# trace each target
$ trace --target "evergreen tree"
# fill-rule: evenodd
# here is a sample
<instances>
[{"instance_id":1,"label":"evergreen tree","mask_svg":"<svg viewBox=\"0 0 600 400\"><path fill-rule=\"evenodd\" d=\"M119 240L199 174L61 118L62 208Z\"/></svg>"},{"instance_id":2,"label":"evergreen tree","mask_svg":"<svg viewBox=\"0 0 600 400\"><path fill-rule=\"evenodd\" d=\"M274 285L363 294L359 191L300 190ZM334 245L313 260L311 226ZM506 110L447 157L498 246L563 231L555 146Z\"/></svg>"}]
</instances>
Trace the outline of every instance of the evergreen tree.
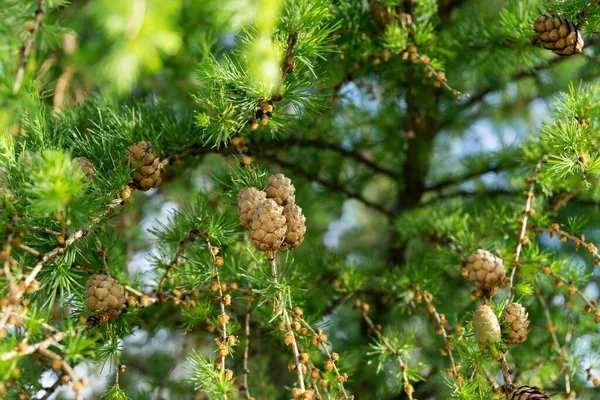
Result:
<instances>
[{"instance_id":1,"label":"evergreen tree","mask_svg":"<svg viewBox=\"0 0 600 400\"><path fill-rule=\"evenodd\" d=\"M599 266L597 206L600 202L600 85L600 4L593 0L200 0L71 0L5 0L0 3L0 245L0 397L8 399L428 399L596 399L600 397Z\"/></svg>"}]
</instances>

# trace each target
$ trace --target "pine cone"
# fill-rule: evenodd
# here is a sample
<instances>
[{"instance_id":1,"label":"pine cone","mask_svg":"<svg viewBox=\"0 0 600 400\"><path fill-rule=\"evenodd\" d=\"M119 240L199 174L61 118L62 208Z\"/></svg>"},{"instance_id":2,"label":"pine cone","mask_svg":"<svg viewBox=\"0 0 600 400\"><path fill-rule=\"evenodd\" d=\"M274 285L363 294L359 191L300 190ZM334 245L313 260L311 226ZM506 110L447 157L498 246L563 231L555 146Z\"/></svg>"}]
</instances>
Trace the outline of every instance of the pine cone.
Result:
<instances>
[{"instance_id":1,"label":"pine cone","mask_svg":"<svg viewBox=\"0 0 600 400\"><path fill-rule=\"evenodd\" d=\"M525 309L520 303L511 303L506 306L503 312L507 330L505 330L508 341L512 344L517 344L522 343L526 340L529 331L528 328L530 322Z\"/></svg>"},{"instance_id":2,"label":"pine cone","mask_svg":"<svg viewBox=\"0 0 600 400\"><path fill-rule=\"evenodd\" d=\"M101 274L97 274L90 277L86 284L86 306L91 311L98 311L102 314L105 314L109 319L113 320L119 317L124 307L127 298L124 286L109 276Z\"/></svg>"},{"instance_id":3,"label":"pine cone","mask_svg":"<svg viewBox=\"0 0 600 400\"><path fill-rule=\"evenodd\" d=\"M255 188L251 187L245 187L240 190L238 197L238 213L242 226L249 228L252 220L252 216L258 206L262 201L266 199L266 193Z\"/></svg>"},{"instance_id":4,"label":"pine cone","mask_svg":"<svg viewBox=\"0 0 600 400\"><path fill-rule=\"evenodd\" d=\"M506 272L503 266L503 260L486 250L478 249L468 257L466 266L469 272L469 279L475 282L476 288L487 291L490 294L494 294L498 287L501 286L503 279L505 278Z\"/></svg>"},{"instance_id":5,"label":"pine cone","mask_svg":"<svg viewBox=\"0 0 600 400\"><path fill-rule=\"evenodd\" d=\"M306 224L305 226L306 218L302 213L302 209L296 204L287 204L284 208L283 215L286 220L287 231L285 235L285 246L288 248L295 249L303 242L306 229Z\"/></svg>"},{"instance_id":6,"label":"pine cone","mask_svg":"<svg viewBox=\"0 0 600 400\"><path fill-rule=\"evenodd\" d=\"M284 240L286 232L286 220L283 214L284 208L271 199L266 199L261 202L256 209L252 217L252 222L249 229L255 246L260 250L267 251L274 251L280 248Z\"/></svg>"},{"instance_id":7,"label":"pine cone","mask_svg":"<svg viewBox=\"0 0 600 400\"><path fill-rule=\"evenodd\" d=\"M538 17L534 23L534 28L538 41L544 48L552 50L556 54L566 56L582 52L584 44L581 34L577 28L571 22L560 16L548 14Z\"/></svg>"},{"instance_id":8,"label":"pine cone","mask_svg":"<svg viewBox=\"0 0 600 400\"><path fill-rule=\"evenodd\" d=\"M87 178L91 180L95 177L96 173L94 166L91 161L84 157L78 157L74 158L74 160L79 166L82 171Z\"/></svg>"},{"instance_id":9,"label":"pine cone","mask_svg":"<svg viewBox=\"0 0 600 400\"><path fill-rule=\"evenodd\" d=\"M283 174L276 174L271 176L268 180L267 185L264 190L266 192L267 198L272 199L280 206L284 206L287 204L291 204L295 203L295 188L290 179L285 177Z\"/></svg>"},{"instance_id":10,"label":"pine cone","mask_svg":"<svg viewBox=\"0 0 600 400\"><path fill-rule=\"evenodd\" d=\"M511 389L508 400L550 400L549 396L545 395L540 388L523 385L515 389L514 387Z\"/></svg>"},{"instance_id":11,"label":"pine cone","mask_svg":"<svg viewBox=\"0 0 600 400\"><path fill-rule=\"evenodd\" d=\"M483 305L478 307L475 311L473 319L473 329L475 338L480 345L480 346L485 347L498 342L501 340L501 330L498 319L491 308L487 305Z\"/></svg>"},{"instance_id":12,"label":"pine cone","mask_svg":"<svg viewBox=\"0 0 600 400\"><path fill-rule=\"evenodd\" d=\"M145 141L141 141L127 148L126 153L130 163L133 168L132 176L135 188L145 191L158 186L162 179L162 168L160 164L160 159L153 153L151 143Z\"/></svg>"}]
</instances>

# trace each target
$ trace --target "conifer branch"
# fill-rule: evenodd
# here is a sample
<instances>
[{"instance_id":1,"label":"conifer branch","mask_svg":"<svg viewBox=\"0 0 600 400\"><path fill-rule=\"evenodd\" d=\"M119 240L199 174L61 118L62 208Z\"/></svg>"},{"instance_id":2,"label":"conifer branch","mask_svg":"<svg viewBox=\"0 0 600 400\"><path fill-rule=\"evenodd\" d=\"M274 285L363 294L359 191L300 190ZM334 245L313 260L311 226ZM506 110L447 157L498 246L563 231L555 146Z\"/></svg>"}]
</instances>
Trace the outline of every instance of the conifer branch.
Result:
<instances>
[{"instance_id":1,"label":"conifer branch","mask_svg":"<svg viewBox=\"0 0 600 400\"><path fill-rule=\"evenodd\" d=\"M383 335L380 328L379 329L368 315L368 307L364 307L364 304L357 299L356 304L359 311L370 329L384 345L387 349L390 355L397 360L401 371L401 378L404 390L410 400L413 400L414 387L413 387L408 378L408 374L407 372L408 366L402 357L399 351L393 347L388 338Z\"/></svg>"},{"instance_id":2,"label":"conifer branch","mask_svg":"<svg viewBox=\"0 0 600 400\"><path fill-rule=\"evenodd\" d=\"M252 309L250 302L246 311L245 320L245 344L243 356L243 380L242 389L245 395L247 400L250 400L254 398L250 394L248 379L250 371L249 368L249 358L250 336L250 324Z\"/></svg>"},{"instance_id":3,"label":"conifer branch","mask_svg":"<svg viewBox=\"0 0 600 400\"><path fill-rule=\"evenodd\" d=\"M600 254L597 247L594 243L584 241L586 236L582 235L578 237L571 233L565 231L560 228L558 224L553 224L551 228L544 227L540 226L533 226L532 229L537 232L550 234L551 238L558 234L561 237L567 238L574 242L576 250L582 247L589 251L595 259L594 263L596 266L600 265Z\"/></svg>"},{"instance_id":4,"label":"conifer branch","mask_svg":"<svg viewBox=\"0 0 600 400\"><path fill-rule=\"evenodd\" d=\"M74 232L67 238L63 244L44 254L38 261L25 280L25 287L29 286L46 263L56 256L64 253L65 249L81 238L87 236L89 233L89 228L87 229L82 229ZM118 197L108 205L106 210L98 217L91 218L92 226L100 222L102 218L110 214L112 210L122 203L124 200Z\"/></svg>"},{"instance_id":5,"label":"conifer branch","mask_svg":"<svg viewBox=\"0 0 600 400\"><path fill-rule=\"evenodd\" d=\"M510 389L512 386L512 380L510 374L510 369L507 363L506 358L504 353L500 353L500 355L499 359L501 363L501 369L504 381L504 387L506 398L509 399Z\"/></svg>"},{"instance_id":6,"label":"conifer branch","mask_svg":"<svg viewBox=\"0 0 600 400\"><path fill-rule=\"evenodd\" d=\"M34 14L34 20L27 37L20 49L20 58L21 60L17 70L13 87L13 93L17 93L21 88L24 78L29 58L32 51L34 41L36 34L40 27L42 22L42 17L44 13L44 0L38 0L38 6Z\"/></svg>"},{"instance_id":7,"label":"conifer branch","mask_svg":"<svg viewBox=\"0 0 600 400\"><path fill-rule=\"evenodd\" d=\"M417 284L415 287L417 293L421 293L421 297L426 301L427 307L428 312L433 316L437 324L436 333L440 333L443 337L445 345L446 350L451 363L451 370L455 379L459 380L459 374L457 366L452 352L454 345L453 341L448 335L445 328L446 317L438 313L436 308L433 303L433 296L429 292L425 291L421 292L421 290Z\"/></svg>"},{"instance_id":8,"label":"conifer branch","mask_svg":"<svg viewBox=\"0 0 600 400\"><path fill-rule=\"evenodd\" d=\"M176 266L179 262L180 257L183 255L186 250L188 244L192 243L195 241L198 234L198 229L191 229L183 240L179 244L177 250L175 254L171 260L167 265L163 274L159 282L157 289L158 296L159 298L163 297L164 284L168 279L169 274L172 268Z\"/></svg>"},{"instance_id":9,"label":"conifer branch","mask_svg":"<svg viewBox=\"0 0 600 400\"><path fill-rule=\"evenodd\" d=\"M336 363L339 359L339 355L336 353L331 353L328 348L324 342L320 340L316 340L316 341L323 351L327 357L328 361L332 367L335 373L342 394L344 398L349 400L355 397L347 395L344 385L345 380L344 376L340 373ZM299 313L295 313L295 317L314 337L319 338L320 335L303 319Z\"/></svg>"},{"instance_id":10,"label":"conifer branch","mask_svg":"<svg viewBox=\"0 0 600 400\"><path fill-rule=\"evenodd\" d=\"M559 363L565 368L564 364L568 355L566 349L562 347L558 339L556 332L556 327L553 322L551 317L549 308L543 296L538 289L536 291L536 295L544 312L545 317L547 322L547 330L550 332L554 348L557 353ZM565 391L567 395L571 392L570 377L568 369L565 373Z\"/></svg>"},{"instance_id":11,"label":"conifer branch","mask_svg":"<svg viewBox=\"0 0 600 400\"><path fill-rule=\"evenodd\" d=\"M526 237L528 216L533 215L533 211L531 206L534 198L534 189L538 179L538 175L544 162L547 160L547 156L543 156L535 165L532 177L527 179L527 183L529 183L529 188L526 194L527 198L523 215L517 248L516 247L515 257L512 263L513 266L509 280L508 287L508 296L510 296L512 292L514 276L519 265L519 260L523 245L527 244L528 240Z\"/></svg>"},{"instance_id":12,"label":"conifer branch","mask_svg":"<svg viewBox=\"0 0 600 400\"><path fill-rule=\"evenodd\" d=\"M204 233L201 236L206 244L209 253L212 259L214 268L214 278L216 281L218 288L220 312L218 319L220 323L221 337L221 342L219 347L219 351L221 356L221 374L225 374L225 364L228 343L227 326L229 319L225 309L225 302L223 294L223 291L220 279L219 268L223 261L222 257L216 257L220 249L212 246L208 234Z\"/></svg>"},{"instance_id":13,"label":"conifer branch","mask_svg":"<svg viewBox=\"0 0 600 400\"><path fill-rule=\"evenodd\" d=\"M299 349L296 337L292 328L288 312L286 307L282 307L281 300L278 295L273 306L276 312L281 314L286 330L285 341L286 345L291 345L293 351L299 386L302 393L305 392L304 378L302 369L302 365L300 361ZM267 257L271 267L271 273L274 283L277 284L278 280L276 258L276 254L268 254Z\"/></svg>"},{"instance_id":14,"label":"conifer branch","mask_svg":"<svg viewBox=\"0 0 600 400\"><path fill-rule=\"evenodd\" d=\"M337 143L318 139L290 137L272 141L267 141L256 143L261 149L276 148L279 150L283 146L292 146L312 148L320 150L323 149L338 153L343 156L350 158L370 168L374 171L390 177L397 180L402 174L382 166L376 163L372 160L356 150L352 149L348 149Z\"/></svg>"},{"instance_id":15,"label":"conifer branch","mask_svg":"<svg viewBox=\"0 0 600 400\"><path fill-rule=\"evenodd\" d=\"M74 336L85 329L84 325L80 327L76 328L72 331L67 333L60 331L50 334L47 338L40 342L22 347L22 348L12 350L8 352L2 353L0 356L0 360L5 361L12 359L18 356L23 356L35 353L41 349L46 349L51 346L58 343L62 342L67 335Z\"/></svg>"}]
</instances>

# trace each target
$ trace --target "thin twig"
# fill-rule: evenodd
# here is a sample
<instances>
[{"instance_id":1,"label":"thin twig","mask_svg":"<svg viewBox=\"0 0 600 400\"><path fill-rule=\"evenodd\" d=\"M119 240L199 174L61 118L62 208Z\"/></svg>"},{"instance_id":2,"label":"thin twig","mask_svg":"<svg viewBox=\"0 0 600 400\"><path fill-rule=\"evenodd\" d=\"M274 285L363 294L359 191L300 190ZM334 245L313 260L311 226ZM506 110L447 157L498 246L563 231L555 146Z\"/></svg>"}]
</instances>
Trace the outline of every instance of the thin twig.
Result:
<instances>
[{"instance_id":1,"label":"thin twig","mask_svg":"<svg viewBox=\"0 0 600 400\"><path fill-rule=\"evenodd\" d=\"M30 29L27 37L20 49L20 56L21 60L15 77L15 81L13 87L13 92L17 93L20 89L22 85L29 58L33 47L33 43L37 32L41 26L41 22L44 11L44 0L39 0L37 8L34 14L34 19L32 27Z\"/></svg>"},{"instance_id":2,"label":"thin twig","mask_svg":"<svg viewBox=\"0 0 600 400\"><path fill-rule=\"evenodd\" d=\"M488 370L483 364L481 367L481 368L484 374L490 383L493 387L495 392L497 392L497 391L500 387L496 381L492 376Z\"/></svg>"},{"instance_id":3,"label":"thin twig","mask_svg":"<svg viewBox=\"0 0 600 400\"><path fill-rule=\"evenodd\" d=\"M245 345L243 357L243 390L247 400L251 399L252 397L249 390L248 379L250 370L249 369L249 357L250 335L250 319L252 311L252 307L249 301L248 307L246 311L245 322Z\"/></svg>"},{"instance_id":4,"label":"thin twig","mask_svg":"<svg viewBox=\"0 0 600 400\"><path fill-rule=\"evenodd\" d=\"M181 240L178 246L176 253L171 260L167 265L164 273L159 282L157 289L157 292L160 299L163 295L163 290L165 282L168 280L169 274L172 268L176 266L179 262L180 257L182 256L186 249L187 244L192 242L196 239L197 233L198 233L196 229L191 229L183 240Z\"/></svg>"},{"instance_id":5,"label":"thin twig","mask_svg":"<svg viewBox=\"0 0 600 400\"><path fill-rule=\"evenodd\" d=\"M427 308L429 312L434 318L443 337L446 348L451 363L451 367L455 380L458 376L458 372L452 351L452 341L448 335L445 329L441 316L437 311L432 301L433 297L429 292L423 290L422 297L427 304ZM418 285L416 287L417 292L421 292L421 291Z\"/></svg>"},{"instance_id":6,"label":"thin twig","mask_svg":"<svg viewBox=\"0 0 600 400\"><path fill-rule=\"evenodd\" d=\"M544 311L544 314L546 318L548 327L547 328L551 335L554 347L557 353L560 363L564 365L564 361L567 355L566 349L562 347L559 341L556 333L556 329L551 317L549 308L544 298L540 292L536 290L536 295ZM571 392L570 385L570 376L568 370L565 374L565 390L567 394Z\"/></svg>"},{"instance_id":7,"label":"thin twig","mask_svg":"<svg viewBox=\"0 0 600 400\"><path fill-rule=\"evenodd\" d=\"M60 254L63 254L66 248L73 244L77 240L89 234L89 228L87 229L83 229L76 231L69 236L62 245L55 248L46 253L41 257L25 280L25 287L29 286L46 263L51 259ZM110 215L113 209L122 203L123 199L117 197L110 202L107 206L107 209L98 217L91 218L92 225L99 223L103 217Z\"/></svg>"},{"instance_id":8,"label":"thin twig","mask_svg":"<svg viewBox=\"0 0 600 400\"><path fill-rule=\"evenodd\" d=\"M363 318L369 327L374 333L382 342L386 348L387 348L393 358L394 357L398 361L401 371L403 387L409 399L413 400L413 396L414 390L413 386L409 382L407 370L408 366L402 357L399 351L393 347L387 338L382 333L380 329L376 326L372 320L368 315L366 309L363 307L359 307L360 312Z\"/></svg>"},{"instance_id":9,"label":"thin twig","mask_svg":"<svg viewBox=\"0 0 600 400\"><path fill-rule=\"evenodd\" d=\"M212 259L214 267L214 276L218 285L219 301L221 316L226 316L225 305L224 301L222 288L220 280L219 271L219 265L218 267L216 252L218 248L212 246L209 238L207 234L201 234L202 237L207 247ZM222 346L227 346L227 322L224 318L220 318L221 322L221 326ZM221 374L225 374L225 365L226 357L222 355L221 360Z\"/></svg>"},{"instance_id":10,"label":"thin twig","mask_svg":"<svg viewBox=\"0 0 600 400\"><path fill-rule=\"evenodd\" d=\"M351 399L346 392L344 385L344 380L337 367L336 362L332 356L332 355L324 342L318 341L323 351L331 362L335 373L339 383L341 392L345 399ZM300 316L296 315L296 319L306 328L308 329L310 333L314 336L319 336L315 330Z\"/></svg>"},{"instance_id":11,"label":"thin twig","mask_svg":"<svg viewBox=\"0 0 600 400\"><path fill-rule=\"evenodd\" d=\"M289 335L291 339L291 344L295 361L299 385L303 394L305 390L304 379L302 369L302 365L300 361L297 339L292 328L289 316L286 307L282 307L281 303L281 299L277 298L274 306L276 310L280 307L279 313L281 313L283 321L287 331L286 336ZM268 257L271 268L271 272L274 283L278 283L276 259L275 254L270 254Z\"/></svg>"},{"instance_id":12,"label":"thin twig","mask_svg":"<svg viewBox=\"0 0 600 400\"><path fill-rule=\"evenodd\" d=\"M547 157L543 156L535 165L532 177L529 180L529 189L526 194L527 198L519 238L512 269L508 286L508 298L511 295L513 286L514 277L519 264L519 260L523 245L524 245L528 219L534 197L534 190L538 174Z\"/></svg>"}]
</instances>

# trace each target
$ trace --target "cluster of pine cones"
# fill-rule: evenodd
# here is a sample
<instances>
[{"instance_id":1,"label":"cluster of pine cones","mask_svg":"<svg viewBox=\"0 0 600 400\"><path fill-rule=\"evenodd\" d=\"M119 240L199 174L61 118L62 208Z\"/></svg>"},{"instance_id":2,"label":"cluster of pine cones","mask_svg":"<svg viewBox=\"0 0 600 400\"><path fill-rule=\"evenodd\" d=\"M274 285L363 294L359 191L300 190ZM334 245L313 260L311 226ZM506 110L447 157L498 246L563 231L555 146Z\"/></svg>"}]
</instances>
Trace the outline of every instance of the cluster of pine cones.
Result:
<instances>
[{"instance_id":1,"label":"cluster of pine cones","mask_svg":"<svg viewBox=\"0 0 600 400\"><path fill-rule=\"evenodd\" d=\"M476 340L483 349L499 343L504 339L506 343L513 345L523 343L528 337L530 320L527 312L521 304L515 302L506 305L502 312L502 324L491 307L486 304L480 306L475 310L473 318L473 331ZM470 279L474 281L477 288L488 293L495 293L506 277L506 272L501 258L486 250L478 249L468 257L466 267ZM543 393L539 388L525 385L519 387L511 386L506 387L509 400L549 400L548 396Z\"/></svg>"},{"instance_id":2,"label":"cluster of pine cones","mask_svg":"<svg viewBox=\"0 0 600 400\"><path fill-rule=\"evenodd\" d=\"M302 209L295 203L295 188L290 179L281 174L277 174L270 177L264 190L259 190L253 187L246 187L240 190L238 197L238 213L241 223L250 233L254 244L258 250L273 252L282 249L295 249L303 242L306 229L305 223L306 219L302 213Z\"/></svg>"}]
</instances>

